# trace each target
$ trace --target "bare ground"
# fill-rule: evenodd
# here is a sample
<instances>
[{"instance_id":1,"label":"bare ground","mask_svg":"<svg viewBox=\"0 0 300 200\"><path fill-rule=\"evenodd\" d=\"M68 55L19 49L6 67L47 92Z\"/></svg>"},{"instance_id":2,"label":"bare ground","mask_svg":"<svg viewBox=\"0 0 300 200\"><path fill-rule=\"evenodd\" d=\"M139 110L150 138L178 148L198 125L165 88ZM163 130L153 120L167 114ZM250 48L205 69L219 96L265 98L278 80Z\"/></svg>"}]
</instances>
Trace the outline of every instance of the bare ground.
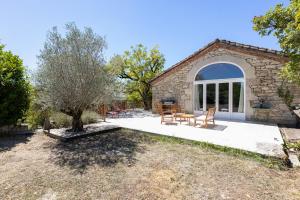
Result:
<instances>
[{"instance_id":1,"label":"bare ground","mask_svg":"<svg viewBox=\"0 0 300 200\"><path fill-rule=\"evenodd\" d=\"M25 137L0 137L0 199L244 199L290 199L300 199L300 170L292 169L287 170L271 169L252 159L236 157L220 152L200 148L199 146L183 144L153 141L148 135L130 133L121 130L116 132L85 138L63 143L41 134Z\"/></svg>"}]
</instances>

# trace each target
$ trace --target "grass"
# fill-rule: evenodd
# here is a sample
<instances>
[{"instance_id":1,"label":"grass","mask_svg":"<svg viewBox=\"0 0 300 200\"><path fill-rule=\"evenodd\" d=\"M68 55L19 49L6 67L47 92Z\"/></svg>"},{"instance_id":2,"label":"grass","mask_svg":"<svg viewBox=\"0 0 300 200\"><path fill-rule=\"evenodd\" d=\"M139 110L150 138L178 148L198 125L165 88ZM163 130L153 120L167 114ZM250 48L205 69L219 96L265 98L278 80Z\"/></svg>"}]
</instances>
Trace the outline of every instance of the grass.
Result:
<instances>
[{"instance_id":1,"label":"grass","mask_svg":"<svg viewBox=\"0 0 300 200\"><path fill-rule=\"evenodd\" d=\"M290 142L286 142L286 147L289 149L293 148L294 149L297 151L300 151L300 142L296 142L292 143Z\"/></svg>"},{"instance_id":2,"label":"grass","mask_svg":"<svg viewBox=\"0 0 300 200\"><path fill-rule=\"evenodd\" d=\"M260 164L265 161L256 162L257 157L242 151L199 142L195 142L171 137L150 134L132 130L120 129L120 130L64 142L50 138L43 134L38 133L26 138L1 138L0 143L0 158L0 199L196 199L255 199L259 200L270 199L286 200L299 199L300 171L296 169L284 170L273 169Z\"/></svg>"},{"instance_id":3,"label":"grass","mask_svg":"<svg viewBox=\"0 0 300 200\"><path fill-rule=\"evenodd\" d=\"M299 140L298 142L289 142L285 140L284 141L284 145L283 145L286 152L288 152L292 150L293 151L295 151L298 156L299 161L300 159L300 144Z\"/></svg>"},{"instance_id":4,"label":"grass","mask_svg":"<svg viewBox=\"0 0 300 200\"><path fill-rule=\"evenodd\" d=\"M235 157L239 157L241 158L254 160L270 168L283 170L287 170L290 166L286 158L283 159L275 157L269 156L244 150L213 144L212 143L196 141L179 138L175 137L162 135L158 135L151 133L145 132L141 132L146 135L147 135L154 141L166 143L170 143L187 145L196 146L203 149L216 152L226 153L228 155ZM129 131L133 131L135 130L127 129L125 130ZM137 131L140 132L142 131Z\"/></svg>"}]
</instances>

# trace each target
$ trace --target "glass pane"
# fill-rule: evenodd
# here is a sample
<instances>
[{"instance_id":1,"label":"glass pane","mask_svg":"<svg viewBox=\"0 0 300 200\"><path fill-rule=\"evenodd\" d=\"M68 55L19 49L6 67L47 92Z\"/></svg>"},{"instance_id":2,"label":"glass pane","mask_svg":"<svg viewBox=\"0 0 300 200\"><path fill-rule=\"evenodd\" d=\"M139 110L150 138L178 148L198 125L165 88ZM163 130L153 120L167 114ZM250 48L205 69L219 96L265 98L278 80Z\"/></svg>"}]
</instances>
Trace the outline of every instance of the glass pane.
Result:
<instances>
[{"instance_id":1,"label":"glass pane","mask_svg":"<svg viewBox=\"0 0 300 200\"><path fill-rule=\"evenodd\" d=\"M200 80L207 80L222 79L237 78L241 78L243 77L243 73L237 66L227 63L215 63L217 64L212 64L200 70L196 76L195 80L197 81Z\"/></svg>"},{"instance_id":2,"label":"glass pane","mask_svg":"<svg viewBox=\"0 0 300 200\"><path fill-rule=\"evenodd\" d=\"M222 112L229 112L229 83L219 83L219 111Z\"/></svg>"},{"instance_id":3,"label":"glass pane","mask_svg":"<svg viewBox=\"0 0 300 200\"><path fill-rule=\"evenodd\" d=\"M197 84L199 85L195 85L195 96L194 94L195 98L195 110L202 111L203 111L203 85L201 84Z\"/></svg>"},{"instance_id":4,"label":"glass pane","mask_svg":"<svg viewBox=\"0 0 300 200\"><path fill-rule=\"evenodd\" d=\"M206 100L207 109L206 107L207 111L209 108L215 107L216 94L214 93L216 93L215 88L216 87L215 84L207 84L206 95L207 99Z\"/></svg>"},{"instance_id":5,"label":"glass pane","mask_svg":"<svg viewBox=\"0 0 300 200\"><path fill-rule=\"evenodd\" d=\"M243 113L244 111L244 84L240 82L234 82L232 86L233 86L233 90L232 103L232 111L235 112Z\"/></svg>"}]
</instances>

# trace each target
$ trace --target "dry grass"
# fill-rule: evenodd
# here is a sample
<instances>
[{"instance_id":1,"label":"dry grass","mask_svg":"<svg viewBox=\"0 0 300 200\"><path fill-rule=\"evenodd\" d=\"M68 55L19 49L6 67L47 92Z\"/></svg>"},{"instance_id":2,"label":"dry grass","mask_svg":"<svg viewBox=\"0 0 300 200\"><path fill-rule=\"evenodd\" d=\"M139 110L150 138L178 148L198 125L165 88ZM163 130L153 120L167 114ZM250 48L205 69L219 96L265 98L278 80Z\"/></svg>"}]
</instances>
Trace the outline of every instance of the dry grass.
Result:
<instances>
[{"instance_id":1,"label":"dry grass","mask_svg":"<svg viewBox=\"0 0 300 200\"><path fill-rule=\"evenodd\" d=\"M111 199L281 199L300 199L300 170L291 169L286 171L268 168L260 162L244 157L237 157L212 150L202 148L196 145L157 141L147 135L130 133L123 130L64 143L55 140L41 134L36 134L30 137L14 138L0 138L0 199Z\"/></svg>"}]
</instances>

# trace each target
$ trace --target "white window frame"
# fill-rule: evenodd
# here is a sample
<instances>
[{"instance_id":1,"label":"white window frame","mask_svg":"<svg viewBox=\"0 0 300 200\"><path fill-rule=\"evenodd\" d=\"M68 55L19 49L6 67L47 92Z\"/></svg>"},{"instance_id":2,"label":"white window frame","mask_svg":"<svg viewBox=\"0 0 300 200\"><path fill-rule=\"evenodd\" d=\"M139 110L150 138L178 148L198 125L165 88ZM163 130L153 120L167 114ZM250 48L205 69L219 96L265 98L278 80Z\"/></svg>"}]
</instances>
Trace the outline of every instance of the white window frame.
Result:
<instances>
[{"instance_id":1,"label":"white window frame","mask_svg":"<svg viewBox=\"0 0 300 200\"><path fill-rule=\"evenodd\" d=\"M194 82L193 86L193 90L195 90L195 85L199 84L203 84L203 111L198 111L194 109L195 107L195 97L193 92L193 109L195 113L202 113L207 110L206 107L206 84L211 83L215 83L216 85L216 96L215 94L216 101L215 99L216 105L216 117L228 119L239 120L245 120L246 116L246 95L247 91L246 84L246 76L244 71L243 68L236 64L232 62L224 61L219 61L217 62L209 63L205 65L198 69L195 75L193 80ZM205 80L201 80L195 81L195 79L198 73L204 68L210 65L214 64L218 64L219 63L224 63L231 64L237 67L241 70L243 74L243 78L237 78L221 79ZM241 113L232 112L232 84L235 82L242 82L244 85L244 111L245 112ZM219 104L218 100L219 94L219 83L229 83L229 112L219 112Z\"/></svg>"},{"instance_id":2,"label":"white window frame","mask_svg":"<svg viewBox=\"0 0 300 200\"><path fill-rule=\"evenodd\" d=\"M203 85L203 111L196 110L193 111L196 113L201 113L204 111L207 111L206 103L207 85L208 84L215 84L215 95L216 113L216 117L228 119L232 119L243 120L245 119L246 99L245 82L243 78L237 78L233 79L229 79L215 80L195 81L194 84L194 90L196 85L201 84ZM233 112L232 104L233 100L232 101L233 93L232 95L233 90L232 88L234 82L240 82L244 84L244 112L242 113ZM219 84L221 83L228 83L229 85L229 111L227 112L220 112L219 109ZM194 99L193 101L193 107L195 104Z\"/></svg>"}]
</instances>

